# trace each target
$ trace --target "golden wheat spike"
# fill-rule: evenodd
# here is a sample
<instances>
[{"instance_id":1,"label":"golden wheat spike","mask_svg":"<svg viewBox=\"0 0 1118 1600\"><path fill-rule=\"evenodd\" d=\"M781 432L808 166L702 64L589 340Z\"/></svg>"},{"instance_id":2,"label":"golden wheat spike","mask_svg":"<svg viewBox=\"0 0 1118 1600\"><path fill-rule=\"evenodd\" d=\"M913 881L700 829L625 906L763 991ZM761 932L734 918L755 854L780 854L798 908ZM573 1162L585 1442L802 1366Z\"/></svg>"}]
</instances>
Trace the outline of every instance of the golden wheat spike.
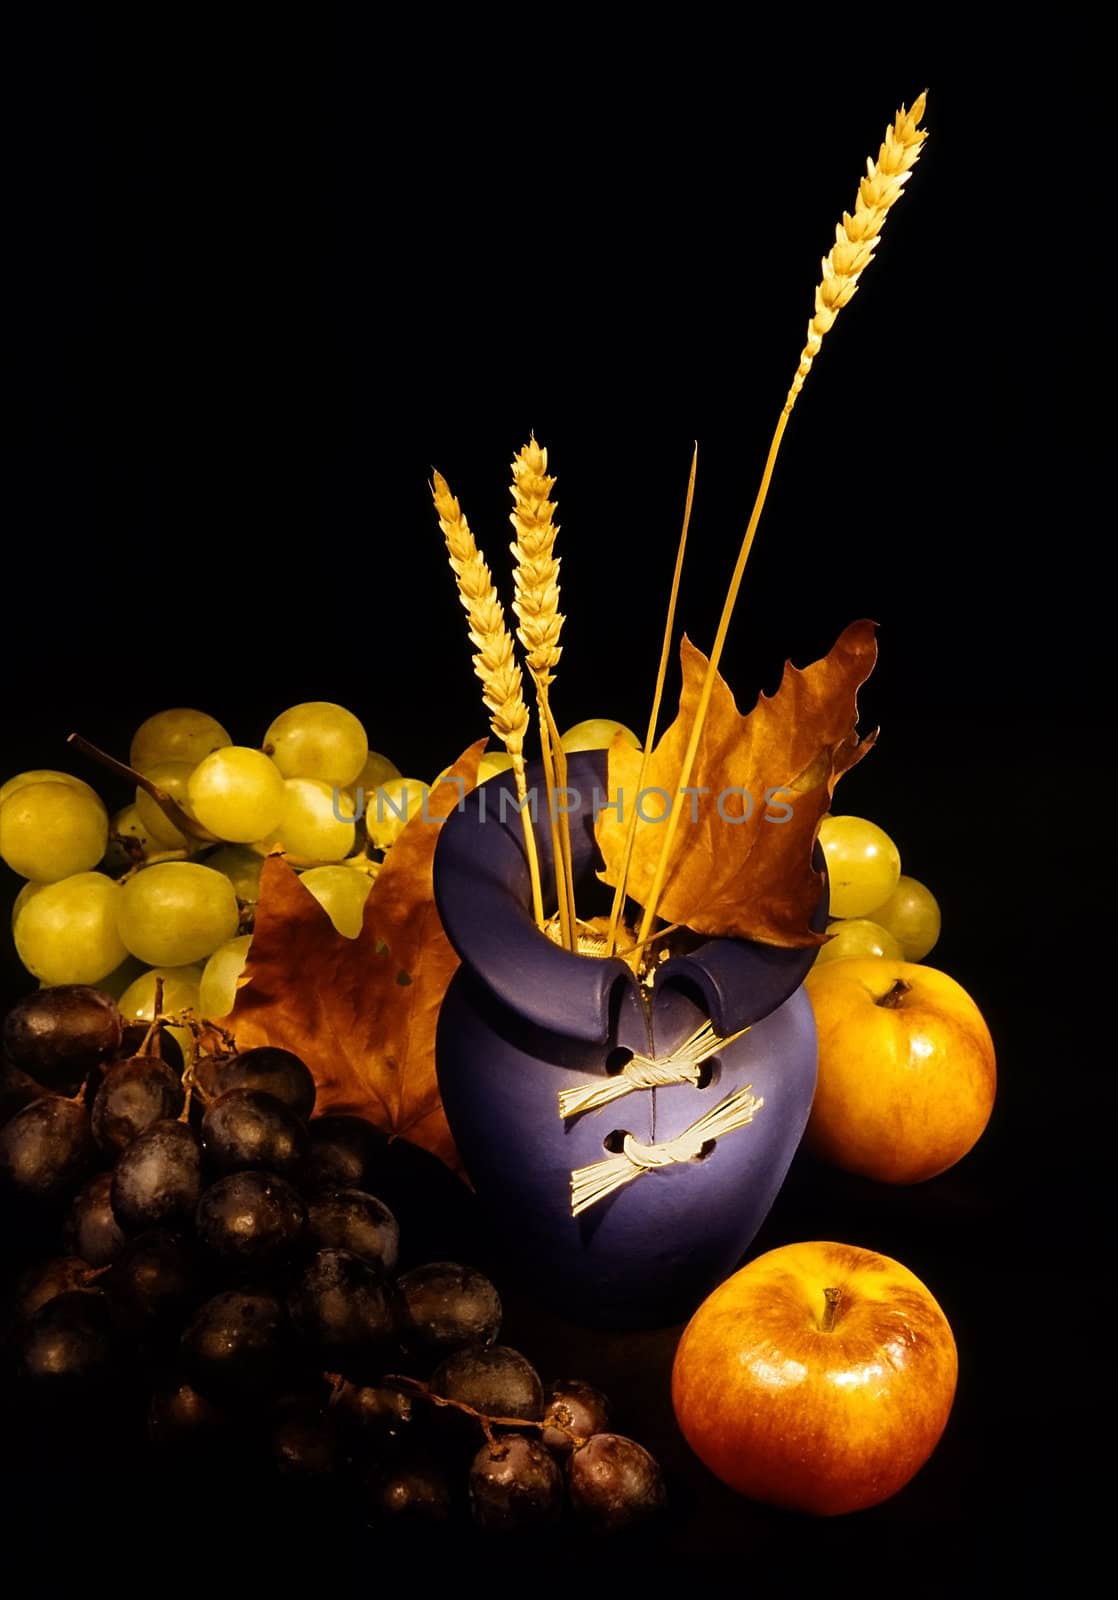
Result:
<instances>
[{"instance_id":1,"label":"golden wheat spike","mask_svg":"<svg viewBox=\"0 0 1118 1600\"><path fill-rule=\"evenodd\" d=\"M555 507L549 498L556 479L547 474L547 451L532 437L513 459L511 492L514 506L510 519L518 537L510 547L514 560L514 609L519 620L518 637L526 653L527 664L535 686L539 711L541 746L553 850L557 902L562 943L569 951L576 948L572 858L568 818L564 812L557 815L554 799L556 788L566 788L566 763L549 705L549 689L561 651L558 641L564 619L559 612L558 562L553 555L558 528L553 522Z\"/></svg>"},{"instance_id":2,"label":"golden wheat spike","mask_svg":"<svg viewBox=\"0 0 1118 1600\"><path fill-rule=\"evenodd\" d=\"M854 214L845 213L836 228L836 242L822 262L822 279L815 292L814 314L808 326L807 340L784 407L786 413L791 410L827 332L832 328L839 310L854 297L860 276L873 257L887 213L900 197L928 133L918 126L925 112L926 96L923 92L908 110L903 104L886 133L876 161L867 159L867 174L860 181Z\"/></svg>"},{"instance_id":3,"label":"golden wheat spike","mask_svg":"<svg viewBox=\"0 0 1118 1600\"><path fill-rule=\"evenodd\" d=\"M523 697L521 669L515 659L513 639L488 568L458 503L441 474L434 472L433 499L458 587L459 597L469 619L469 637L475 646L474 669L483 685L483 699L490 712L492 728L512 755L522 752L528 725L528 711Z\"/></svg>"},{"instance_id":4,"label":"golden wheat spike","mask_svg":"<svg viewBox=\"0 0 1118 1600\"><path fill-rule=\"evenodd\" d=\"M523 746L528 727L528 712L523 696L521 670L515 658L513 641L488 568L458 503L441 474L433 473L432 496L458 587L459 597L469 619L469 637L475 646L474 669L481 681L493 731L502 740L512 759L529 871L535 922L542 931L544 924L540 871L532 817L525 803L527 795Z\"/></svg>"},{"instance_id":5,"label":"golden wheat spike","mask_svg":"<svg viewBox=\"0 0 1118 1600\"><path fill-rule=\"evenodd\" d=\"M561 653L559 638L564 618L559 612L559 562L552 553L558 529L553 522L555 507L549 498L556 479L547 475L547 450L538 445L533 435L512 462L513 481L511 491L515 507L509 517L518 538L510 547L515 563L513 609L520 623L517 635L526 652L526 660L535 681L545 687L550 683Z\"/></svg>"}]
</instances>

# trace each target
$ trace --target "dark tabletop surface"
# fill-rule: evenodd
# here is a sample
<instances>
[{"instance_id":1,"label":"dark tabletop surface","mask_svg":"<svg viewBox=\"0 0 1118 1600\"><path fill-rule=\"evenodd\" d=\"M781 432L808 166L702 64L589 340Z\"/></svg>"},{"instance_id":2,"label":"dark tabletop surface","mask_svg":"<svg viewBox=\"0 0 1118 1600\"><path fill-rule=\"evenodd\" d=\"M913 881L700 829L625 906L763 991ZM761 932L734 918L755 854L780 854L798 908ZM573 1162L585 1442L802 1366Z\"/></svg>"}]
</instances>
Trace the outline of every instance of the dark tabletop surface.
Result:
<instances>
[{"instance_id":1,"label":"dark tabletop surface","mask_svg":"<svg viewBox=\"0 0 1118 1600\"><path fill-rule=\"evenodd\" d=\"M751 1253L796 1239L833 1238L894 1254L934 1289L960 1345L959 1394L941 1446L910 1486L876 1510L825 1523L757 1507L724 1490L690 1455L675 1427L666 1383L679 1328L623 1336L565 1326L506 1286L507 1329L544 1371L579 1370L613 1395L619 1424L660 1456L673 1494L669 1522L651 1548L567 1553L575 1576L710 1574L741 1592L807 1594L839 1579L880 1593L976 1593L1012 1573L1073 1573L1095 1543L1113 1416L1110 1154L1114 1108L1104 827L1114 806L1094 466L1102 429L1079 399L1092 264L1087 176L1064 165L1069 126L1091 144L1089 42L1056 36L1045 88L1006 108L1042 72L1039 58L959 65L905 51L861 74L802 67L800 49L742 77L714 35L643 32L640 68L618 30L494 37L474 77L458 55L467 28L393 49L357 14L323 27L149 37L61 14L26 43L18 183L14 471L8 476L2 773L63 764L72 728L119 753L139 719L168 704L202 704L248 744L293 700L338 699L364 718L373 747L429 777L485 730L459 612L426 493L432 464L446 473L490 552L503 561L508 459L534 429L559 477L565 651L555 696L561 725L597 714L644 726L692 441L700 440L699 486L680 618L707 648L771 430L799 350L820 254L895 106L929 85L929 145L852 307L842 313L793 416L722 669L744 707L864 614L879 621L880 664L861 698L863 727L882 725L879 747L841 784L838 809L875 818L942 903L945 933L930 960L964 984L986 1015L999 1053L999 1099L985 1138L958 1167L915 1189L888 1189L823 1168L801 1153ZM313 1508L277 1518L275 1505L154 1477L142 1453L113 1437L62 1463L10 1416L0 1446L0 1520L53 1592L96 1565L130 1592L187 1577L280 1589L386 1581L376 1548ZM468 1541L410 1551L407 1582L436 1571L457 1586L524 1582ZM1034 220L1055 208L1085 228L1073 251L1039 250ZM5 944L4 1006L29 985Z\"/></svg>"}]
</instances>

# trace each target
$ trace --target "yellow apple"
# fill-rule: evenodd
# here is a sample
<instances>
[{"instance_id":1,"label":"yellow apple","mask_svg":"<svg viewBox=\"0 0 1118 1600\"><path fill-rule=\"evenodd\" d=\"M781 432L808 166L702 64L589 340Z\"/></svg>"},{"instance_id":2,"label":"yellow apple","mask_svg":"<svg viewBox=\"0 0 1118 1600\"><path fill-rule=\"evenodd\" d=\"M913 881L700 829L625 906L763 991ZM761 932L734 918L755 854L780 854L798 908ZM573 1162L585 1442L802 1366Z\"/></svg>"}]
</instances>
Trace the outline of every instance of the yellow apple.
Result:
<instances>
[{"instance_id":1,"label":"yellow apple","mask_svg":"<svg viewBox=\"0 0 1118 1600\"><path fill-rule=\"evenodd\" d=\"M834 960L813 969L804 983L816 1017L819 1051L817 1086L806 1137L809 1146L843 1169L885 1182L905 1184L926 1180L952 1166L973 1147L987 1125L995 1099L996 1071L994 1044L978 1006L959 984L936 968L881 958Z\"/></svg>"},{"instance_id":2,"label":"yellow apple","mask_svg":"<svg viewBox=\"0 0 1118 1600\"><path fill-rule=\"evenodd\" d=\"M678 1424L691 1449L718 1478L741 1494L763 1502L820 1515L835 1515L879 1504L902 1488L933 1453L954 1402L958 1355L949 1322L930 1291L911 1271L891 1258L842 1243L812 1242L788 1245L763 1254L731 1276L702 1303L683 1332L672 1366L672 1399Z\"/></svg>"}]
</instances>

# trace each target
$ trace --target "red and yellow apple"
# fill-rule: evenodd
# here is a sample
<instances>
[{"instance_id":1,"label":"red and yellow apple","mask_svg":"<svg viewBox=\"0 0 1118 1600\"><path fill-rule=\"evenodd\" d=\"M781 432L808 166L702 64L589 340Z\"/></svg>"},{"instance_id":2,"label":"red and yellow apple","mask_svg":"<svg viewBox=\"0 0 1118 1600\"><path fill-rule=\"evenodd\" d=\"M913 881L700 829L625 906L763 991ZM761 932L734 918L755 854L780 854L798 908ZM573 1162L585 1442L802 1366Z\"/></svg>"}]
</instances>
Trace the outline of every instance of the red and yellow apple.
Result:
<instances>
[{"instance_id":1,"label":"red and yellow apple","mask_svg":"<svg viewBox=\"0 0 1118 1600\"><path fill-rule=\"evenodd\" d=\"M987 1125L995 1099L996 1067L993 1041L977 1004L957 982L935 968L894 960L869 958L833 961L813 968L804 984L814 1011L818 1036L818 1081L805 1140L811 1148L845 1170L897 1185L923 1181L949 1168L972 1148Z\"/></svg>"},{"instance_id":2,"label":"red and yellow apple","mask_svg":"<svg viewBox=\"0 0 1118 1600\"><path fill-rule=\"evenodd\" d=\"M699 1307L681 1335L672 1370L672 1399L678 1424L690 1448L716 1477L745 1496L780 1507L833 1516L878 1504L900 1490L928 1459L942 1434L953 1403L957 1377L957 1350L949 1323L933 1295L911 1271L891 1258L842 1243L815 1242L787 1245L760 1256L727 1279Z\"/></svg>"}]
</instances>

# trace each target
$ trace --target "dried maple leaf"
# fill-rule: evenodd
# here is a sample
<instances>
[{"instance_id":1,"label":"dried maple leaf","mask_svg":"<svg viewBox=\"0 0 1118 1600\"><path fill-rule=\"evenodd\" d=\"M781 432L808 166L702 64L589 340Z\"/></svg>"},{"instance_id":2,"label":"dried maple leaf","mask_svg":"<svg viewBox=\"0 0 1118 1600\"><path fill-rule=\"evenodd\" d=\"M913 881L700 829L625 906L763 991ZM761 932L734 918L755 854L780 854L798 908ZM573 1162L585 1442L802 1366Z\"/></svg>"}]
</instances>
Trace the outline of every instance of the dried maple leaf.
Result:
<instances>
[{"instance_id":1,"label":"dried maple leaf","mask_svg":"<svg viewBox=\"0 0 1118 1600\"><path fill-rule=\"evenodd\" d=\"M810 947L826 942L808 926L823 885L811 862L814 840L837 781L873 745L875 733L860 741L856 730L858 689L870 674L876 657L873 622L851 623L825 657L801 671L787 663L776 695L761 695L749 716L740 715L728 685L717 676L688 788L707 792L686 795L657 914L706 935L746 938L785 947ZM652 752L642 785L674 795L708 660L685 636L681 643L683 679L679 714ZM613 808L601 808L595 832L605 865L603 881L615 887L622 869L629 816L640 786L641 753L617 738L609 750L608 785L611 801L623 796L623 817ZM638 821L626 892L641 905L652 888L665 825L655 814L668 808L665 798L645 794L641 808L648 821Z\"/></svg>"},{"instance_id":2,"label":"dried maple leaf","mask_svg":"<svg viewBox=\"0 0 1118 1600\"><path fill-rule=\"evenodd\" d=\"M318 1085L316 1110L362 1115L390 1134L400 1135L434 1153L458 1171L460 1165L443 1111L436 1081L434 1042L439 1006L459 961L442 928L433 899L432 862L442 820L476 782L477 765L487 741L472 745L449 770L448 778L460 778L466 789L445 781L429 793L426 809L410 820L392 846L366 900L362 931L355 940L337 933L328 916L281 856L265 860L252 942L233 1010L224 1023L234 1034L240 1049L273 1044L293 1051L307 1063Z\"/></svg>"}]
</instances>

